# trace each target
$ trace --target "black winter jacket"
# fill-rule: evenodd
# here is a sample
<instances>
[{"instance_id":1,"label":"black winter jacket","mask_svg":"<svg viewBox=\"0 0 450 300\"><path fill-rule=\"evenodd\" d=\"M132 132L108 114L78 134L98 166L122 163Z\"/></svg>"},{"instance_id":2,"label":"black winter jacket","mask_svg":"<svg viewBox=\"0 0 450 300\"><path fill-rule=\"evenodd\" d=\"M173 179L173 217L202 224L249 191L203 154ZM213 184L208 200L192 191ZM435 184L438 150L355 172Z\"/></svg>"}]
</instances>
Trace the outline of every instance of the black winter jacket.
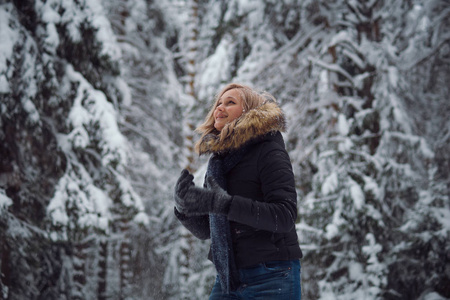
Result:
<instances>
[{"instance_id":1,"label":"black winter jacket","mask_svg":"<svg viewBox=\"0 0 450 300\"><path fill-rule=\"evenodd\" d=\"M297 217L296 194L294 177L289 156L286 150L282 136L278 129L284 129L284 117L276 104L270 103L261 108L257 112L268 110L261 123L261 114L257 115L248 113L240 125L254 126L253 119L258 118L256 123L259 131L250 133L250 137L237 134L242 144L225 144L225 150L235 149L245 144L249 149L243 158L232 170L225 174L227 183L227 191L233 198L228 214L230 225L236 264L238 268L244 268L263 262L275 260L289 260L298 259L302 257L295 228L295 221ZM210 237L209 224L209 216L188 217L176 212L177 216L184 226L200 239L206 239ZM272 116L276 119L275 125L267 124Z\"/></svg>"}]
</instances>

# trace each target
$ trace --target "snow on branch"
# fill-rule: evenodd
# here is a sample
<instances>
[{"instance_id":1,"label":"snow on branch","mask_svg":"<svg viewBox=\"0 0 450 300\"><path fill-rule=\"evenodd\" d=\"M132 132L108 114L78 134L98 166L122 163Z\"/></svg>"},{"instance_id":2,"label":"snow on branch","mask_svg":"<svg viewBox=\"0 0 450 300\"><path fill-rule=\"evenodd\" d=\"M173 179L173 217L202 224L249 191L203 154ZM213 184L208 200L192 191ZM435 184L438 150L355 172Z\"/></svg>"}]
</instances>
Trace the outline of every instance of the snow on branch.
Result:
<instances>
[{"instance_id":1,"label":"snow on branch","mask_svg":"<svg viewBox=\"0 0 450 300\"><path fill-rule=\"evenodd\" d=\"M450 34L446 34L441 40L440 43L431 50L428 52L424 54L418 59L410 63L404 67L399 66L402 71L409 71L416 66L421 64L433 56L443 47L448 45L450 40Z\"/></svg>"},{"instance_id":2,"label":"snow on branch","mask_svg":"<svg viewBox=\"0 0 450 300\"><path fill-rule=\"evenodd\" d=\"M337 64L330 64L318 59L311 56L309 56L308 59L310 61L314 64L315 64L323 68L333 72L338 73L345 77L354 87L355 84L353 78L350 74Z\"/></svg>"}]
</instances>

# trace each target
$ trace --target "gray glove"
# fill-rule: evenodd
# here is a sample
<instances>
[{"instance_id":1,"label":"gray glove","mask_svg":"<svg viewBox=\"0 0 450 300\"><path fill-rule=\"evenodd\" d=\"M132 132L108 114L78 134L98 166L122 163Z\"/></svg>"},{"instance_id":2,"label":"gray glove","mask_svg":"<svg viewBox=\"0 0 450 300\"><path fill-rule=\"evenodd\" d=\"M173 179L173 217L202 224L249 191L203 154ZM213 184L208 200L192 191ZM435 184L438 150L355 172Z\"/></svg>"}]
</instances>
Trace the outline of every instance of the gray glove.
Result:
<instances>
[{"instance_id":1,"label":"gray glove","mask_svg":"<svg viewBox=\"0 0 450 300\"><path fill-rule=\"evenodd\" d=\"M192 174L190 174L188 170L184 169L183 169L179 178L175 186L174 198L175 202L175 207L179 213L184 213L184 204L185 204L183 199L185 196L187 191L190 186L195 186L194 182L193 181L194 178Z\"/></svg>"},{"instance_id":2,"label":"gray glove","mask_svg":"<svg viewBox=\"0 0 450 300\"><path fill-rule=\"evenodd\" d=\"M192 181L193 177L186 170L187 174L184 173L180 176L178 188L175 193L176 208L180 212L189 216L204 215L211 213L220 214L227 214L232 201L232 197L222 189L212 177L207 177L207 185L210 189L196 187Z\"/></svg>"}]
</instances>

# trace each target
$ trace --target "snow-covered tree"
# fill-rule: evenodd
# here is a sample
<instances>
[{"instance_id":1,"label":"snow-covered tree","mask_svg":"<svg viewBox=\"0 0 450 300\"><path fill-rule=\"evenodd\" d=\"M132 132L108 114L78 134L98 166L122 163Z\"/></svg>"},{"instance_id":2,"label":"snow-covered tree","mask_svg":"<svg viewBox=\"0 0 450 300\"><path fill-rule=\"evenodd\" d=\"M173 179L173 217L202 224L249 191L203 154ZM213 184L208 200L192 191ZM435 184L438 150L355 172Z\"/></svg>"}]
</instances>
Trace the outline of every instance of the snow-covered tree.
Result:
<instances>
[{"instance_id":1,"label":"snow-covered tree","mask_svg":"<svg viewBox=\"0 0 450 300\"><path fill-rule=\"evenodd\" d=\"M216 274L206 258L210 243L196 240L173 216L172 189L182 167L196 171L196 184L202 184L207 157L199 159L192 155L193 130L203 119L217 90L231 81L246 83L274 94L287 114L289 131L284 135L297 179L299 217L297 227L305 257L302 261L303 298L314 299L441 299L450 297L448 268L450 245L449 160L449 44L450 7L447 0L370 1L342 0L232 0L228 1L188 0L148 0L10 1L0 3L0 299L206 299Z\"/></svg>"},{"instance_id":2,"label":"snow-covered tree","mask_svg":"<svg viewBox=\"0 0 450 300\"><path fill-rule=\"evenodd\" d=\"M433 267L425 267L430 255L440 261L446 260L441 251L448 248L445 238L448 234L448 225L443 221L448 202L445 192L445 175L440 172L440 180L435 179L438 167L434 150L448 144L448 133L441 134L437 148L426 135L439 133L439 127L415 121L435 111L439 116L432 122L447 125L444 113L427 109L428 101L410 93L411 89L420 89L431 82L436 91L425 96L444 111L448 110L448 87L444 84L449 72L438 63L433 66L445 79L437 80L425 60L445 61L448 37L446 33L448 10L445 1L395 1L391 3L378 1L211 1L202 3L200 17L199 48L197 89L200 102L198 110L204 113L216 89L229 81L240 81L270 91L280 100L289 118L288 146L297 176L300 214L298 227L305 256L303 267L304 292L307 298L367 299L423 296L435 292L448 295L441 283L447 275L436 276ZM420 250L417 236L432 228L418 228L431 217L435 225L432 231L441 247L419 254L421 264L412 263L410 269L402 270L402 259L412 258L410 251ZM415 289L405 289L406 275L410 270L423 271L424 276L416 276ZM423 73L406 71L416 67L426 70L426 80L419 86L415 85ZM434 208L423 208L434 197L441 199L436 207L441 213L437 216ZM410 110L419 105L425 112ZM441 191L430 197L431 190ZM440 161L449 161L441 155ZM421 125L428 131L419 130ZM414 216L417 222L409 220Z\"/></svg>"},{"instance_id":3,"label":"snow-covered tree","mask_svg":"<svg viewBox=\"0 0 450 300\"><path fill-rule=\"evenodd\" d=\"M119 265L105 266L108 253L120 258L120 254L106 251L108 242L124 246L128 233L117 226L117 222L140 222L146 219L141 199L134 191L124 174L128 158L127 142L117 126L117 105L129 96L120 75L120 51L109 23L99 2L22 1L0 4L1 17L2 61L0 65L1 93L2 182L1 189L10 200L2 211L2 218L5 230L2 234L2 256L9 259L2 259L2 290L4 299L34 299L41 297L48 299L81 299L103 297L107 294L120 294L123 299L127 297L130 282L116 285L106 279L112 281L129 276L126 259L118 259Z\"/></svg>"}]
</instances>

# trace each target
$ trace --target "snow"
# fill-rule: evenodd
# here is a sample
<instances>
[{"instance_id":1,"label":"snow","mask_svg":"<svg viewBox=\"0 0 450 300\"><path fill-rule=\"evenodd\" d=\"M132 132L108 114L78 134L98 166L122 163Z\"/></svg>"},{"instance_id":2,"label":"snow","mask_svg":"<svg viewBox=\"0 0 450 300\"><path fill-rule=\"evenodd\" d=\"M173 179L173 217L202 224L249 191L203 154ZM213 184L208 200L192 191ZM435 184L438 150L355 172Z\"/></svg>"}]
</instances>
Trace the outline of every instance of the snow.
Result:
<instances>
[{"instance_id":1,"label":"snow","mask_svg":"<svg viewBox=\"0 0 450 300\"><path fill-rule=\"evenodd\" d=\"M353 77L343 68L337 64L333 63L327 63L327 62L309 55L308 60L312 62L310 63L316 64L321 67L332 72L342 75L346 79L353 85L354 85Z\"/></svg>"},{"instance_id":2,"label":"snow","mask_svg":"<svg viewBox=\"0 0 450 300\"><path fill-rule=\"evenodd\" d=\"M382 195L382 191L381 193L380 188L376 181L372 178L368 176L364 176L364 190L366 193L368 192L372 193L375 198L379 200Z\"/></svg>"},{"instance_id":3,"label":"snow","mask_svg":"<svg viewBox=\"0 0 450 300\"><path fill-rule=\"evenodd\" d=\"M5 75L0 75L0 93L5 93L5 94L10 92L10 90L9 83Z\"/></svg>"},{"instance_id":4,"label":"snow","mask_svg":"<svg viewBox=\"0 0 450 300\"><path fill-rule=\"evenodd\" d=\"M365 196L361 188L355 181L351 180L349 180L350 182L350 195L356 209L359 210L362 208L365 202Z\"/></svg>"},{"instance_id":5,"label":"snow","mask_svg":"<svg viewBox=\"0 0 450 300\"><path fill-rule=\"evenodd\" d=\"M124 192L123 193L121 197L122 203L126 206L137 208L139 211L143 211L144 209L141 199L133 189L129 180L120 174L116 172L114 172L119 183L120 190Z\"/></svg>"},{"instance_id":6,"label":"snow","mask_svg":"<svg viewBox=\"0 0 450 300\"><path fill-rule=\"evenodd\" d=\"M343 211L343 201L342 197L339 197L336 201L335 203L334 210L331 223L330 223L326 225L325 236L328 240L332 239L337 236L340 232L340 226L344 224L346 222L342 219L341 215Z\"/></svg>"},{"instance_id":7,"label":"snow","mask_svg":"<svg viewBox=\"0 0 450 300\"><path fill-rule=\"evenodd\" d=\"M360 279L364 277L364 271L360 263L355 262L351 262L349 265L348 269L349 271L349 279L353 281L357 281L362 280Z\"/></svg>"},{"instance_id":8,"label":"snow","mask_svg":"<svg viewBox=\"0 0 450 300\"><path fill-rule=\"evenodd\" d=\"M404 3L372 1L335 1L332 6L318 4L318 15L328 19L327 26L316 26L311 19L314 1L269 1L243 0L198 2L201 20L188 19L192 12L187 1L154 1L134 0L121 3L113 1L38 0L33 2L37 25L33 30L21 25L17 17L17 9L12 3L0 5L0 93L8 93L16 87L11 80L17 64L7 66L13 59L23 64L23 73L13 78L25 87L20 102L1 102L1 115L15 104L25 113L26 121L40 127L38 109L45 108L46 117L66 161L64 176L52 179L57 183L52 199L42 199L40 203L50 202L47 208L48 217L57 230L49 233L56 240L67 239L65 229L94 227L107 233L114 227L111 207L131 207L133 222L145 225L151 236L139 236L141 228L135 232L137 240L147 239L145 246L133 245L137 258L145 257L141 270L165 270L165 276L157 274L159 288L172 298L201 299L209 292L209 282L214 279L213 267L206 259L209 244L195 240L174 218L171 190L179 169L186 165L186 133L182 128L187 114L194 124L203 116L203 102L210 103L218 88L231 81L238 81L272 91L288 111L289 131L284 137L293 163L299 195L300 223L295 225L306 257L311 254L321 262L334 261L329 267L308 270L310 278L324 278L315 283L305 282L306 293L317 299L379 299L385 292L387 272L403 271L390 264L398 258L408 261L408 253L415 253L413 239L422 239L430 261L417 273L426 286L429 282L422 278L447 278L426 267L435 264L443 250L432 246L446 243L450 230L450 212L446 195L445 171L433 173L437 159L447 159L445 126L440 126L446 110L444 94L447 80L439 63L432 65L439 75L429 72L429 62L439 62L445 49L432 46L446 41L449 35L438 32L448 24L441 20L446 14L437 12L440 0L415 6L408 15ZM95 42L109 58L79 57L84 61L95 59L117 62L124 71L119 77L90 82L55 54L58 47L84 41L79 26L86 21L98 29ZM114 261L119 250L111 244L108 249L108 293L117 294L115 282L119 272ZM181 72L194 72L198 99L182 93L184 81L174 69ZM376 41L361 31L361 20L371 22L379 17L382 41ZM248 40L252 52L234 67L237 45L244 37ZM23 223L8 220L8 236L24 235ZM43 74L52 81L49 99L39 98ZM111 10L111 22L124 30L120 48L105 14ZM202 186L207 164L197 163L194 182ZM430 285L418 298L428 300L442 300ZM299 31L289 40L285 34L291 20L300 22ZM0 188L0 210L7 209L14 201ZM107 99L121 99L125 109L119 112ZM65 123L51 117L60 112L69 113ZM194 28L199 30L198 41L187 42ZM355 244L355 232L367 239L363 245ZM72 262L66 263L64 276L72 276ZM352 227L362 213L368 222ZM367 80L372 80L371 91L361 89ZM364 13L377 3L370 20ZM381 129L369 123L378 115ZM386 234L394 222L398 234ZM24 262L35 254L23 253ZM330 53L330 46L336 46L336 56ZM162 28L154 28L160 18L163 23ZM197 65L184 64L193 57ZM131 14L122 20L122 9ZM349 268L344 276L336 270ZM197 51L188 51L189 46L198 46ZM116 126L119 119L124 135ZM168 50L164 42L174 42ZM370 64L375 71L365 72ZM28 188L26 180L20 189ZM25 263L20 269L30 270ZM411 193L419 197L405 198ZM407 283L407 275L399 280ZM30 170L20 169L23 175Z\"/></svg>"},{"instance_id":9,"label":"snow","mask_svg":"<svg viewBox=\"0 0 450 300\"><path fill-rule=\"evenodd\" d=\"M338 125L339 133L344 136L348 135L349 131L349 125L347 120L343 114L339 114L338 119Z\"/></svg>"},{"instance_id":10,"label":"snow","mask_svg":"<svg viewBox=\"0 0 450 300\"><path fill-rule=\"evenodd\" d=\"M435 155L433 151L430 147L429 145L424 138L420 138L420 144L419 149L421 153L424 157L425 158L432 159L436 156Z\"/></svg>"},{"instance_id":11,"label":"snow","mask_svg":"<svg viewBox=\"0 0 450 300\"><path fill-rule=\"evenodd\" d=\"M369 263L374 263L377 261L376 256L382 249L381 245L376 243L375 236L372 234L374 233L368 233L366 236L366 240L368 243L368 245L362 247L362 250L365 254L370 256Z\"/></svg>"},{"instance_id":12,"label":"snow","mask_svg":"<svg viewBox=\"0 0 450 300\"><path fill-rule=\"evenodd\" d=\"M67 227L71 227L69 223L74 216L70 216L71 212L66 209L72 209L76 207L79 212L79 218L76 225L83 228L92 226L96 228L101 229L107 232L109 229L109 224L110 214L109 209L113 202L106 193L94 185L89 180L90 177L80 165L78 170L79 174L69 168L68 172L60 179L56 187L55 193L46 209L51 219L53 224Z\"/></svg>"},{"instance_id":13,"label":"snow","mask_svg":"<svg viewBox=\"0 0 450 300\"><path fill-rule=\"evenodd\" d=\"M142 211L138 213L137 213L133 220L136 224L138 224L149 225L150 221L148 214ZM152 217L153 220L156 219L157 222L159 219L153 218Z\"/></svg>"},{"instance_id":14,"label":"snow","mask_svg":"<svg viewBox=\"0 0 450 300\"><path fill-rule=\"evenodd\" d=\"M37 13L40 17L42 21L45 25L45 31L41 30L37 31L44 35L44 43L46 51L54 56L56 54L56 50L60 42L58 33L56 28L56 24L59 24L61 20L61 17L57 11L55 10L58 6L57 2L53 0L47 1L35 1L35 9Z\"/></svg>"},{"instance_id":15,"label":"snow","mask_svg":"<svg viewBox=\"0 0 450 300\"><path fill-rule=\"evenodd\" d=\"M434 206L431 210L432 215L435 219L440 225L441 229L436 232L436 236L437 235L444 239L448 238L448 237L450 233L450 211L447 206L447 209L443 209L435 207Z\"/></svg>"},{"instance_id":16,"label":"snow","mask_svg":"<svg viewBox=\"0 0 450 300\"><path fill-rule=\"evenodd\" d=\"M243 62L238 71L235 80L252 86L252 79L255 75L255 70L263 71L264 63L267 59L270 54L273 47L273 41L268 37L261 37L261 39L258 39L253 42L251 52Z\"/></svg>"},{"instance_id":17,"label":"snow","mask_svg":"<svg viewBox=\"0 0 450 300\"><path fill-rule=\"evenodd\" d=\"M55 24L51 23L50 23L48 24L47 25L47 30L46 30L48 34L45 40L45 43L47 47L52 54L56 54L56 50L60 42L59 37Z\"/></svg>"},{"instance_id":18,"label":"snow","mask_svg":"<svg viewBox=\"0 0 450 300\"><path fill-rule=\"evenodd\" d=\"M2 41L0 44L0 93L8 93L10 90L9 83L7 78L11 76L9 68L6 62L10 61L13 54L13 48L15 44L19 39L19 34L17 30L13 30L9 25L10 21L16 23L11 19L11 15L10 11L13 10L13 4L5 4L0 7L0 41Z\"/></svg>"},{"instance_id":19,"label":"snow","mask_svg":"<svg viewBox=\"0 0 450 300\"><path fill-rule=\"evenodd\" d=\"M324 195L328 195L335 192L337 190L338 186L338 176L336 172L332 172L331 174L324 179L321 189L321 193Z\"/></svg>"},{"instance_id":20,"label":"snow","mask_svg":"<svg viewBox=\"0 0 450 300\"><path fill-rule=\"evenodd\" d=\"M89 21L97 30L96 35L97 40L102 44L102 53L110 57L113 61L121 59L121 51L117 43L116 38L109 21L106 17L103 7L100 0L96 0L84 1L83 4L68 0L58 1L54 0L42 1L35 1L35 8L41 19L46 25L46 32L45 43L49 52L55 54L58 46L60 42L58 34L55 27L60 24L64 24L69 31L69 35L74 43L83 40L79 30L81 22Z\"/></svg>"},{"instance_id":21,"label":"snow","mask_svg":"<svg viewBox=\"0 0 450 300\"><path fill-rule=\"evenodd\" d=\"M333 223L329 223L331 224L326 225L326 235L325 235L329 240L333 238L338 235L339 231L339 229L337 225Z\"/></svg>"},{"instance_id":22,"label":"snow","mask_svg":"<svg viewBox=\"0 0 450 300\"><path fill-rule=\"evenodd\" d=\"M398 69L394 67L390 66L392 67L388 67L388 77L390 85L394 87L397 87L399 80L399 76Z\"/></svg>"},{"instance_id":23,"label":"snow","mask_svg":"<svg viewBox=\"0 0 450 300\"><path fill-rule=\"evenodd\" d=\"M22 100L22 104L24 109L29 115L29 121L33 122L34 123L38 122L40 118L39 113L36 108L34 104L31 100L24 97Z\"/></svg>"},{"instance_id":24,"label":"snow","mask_svg":"<svg viewBox=\"0 0 450 300\"><path fill-rule=\"evenodd\" d=\"M212 99L219 87L221 85L226 81L229 75L231 65L229 56L232 49L232 44L230 40L225 37L220 43L217 48L214 54L211 56L203 63L201 68L203 71L199 80L199 84L202 88L198 91L198 97L201 99Z\"/></svg>"},{"instance_id":25,"label":"snow","mask_svg":"<svg viewBox=\"0 0 450 300\"><path fill-rule=\"evenodd\" d=\"M65 209L65 205L67 194L63 186L66 184L67 178L62 178L57 185L55 193L47 208L48 213L51 217L52 221L55 223L66 225L68 224L69 218Z\"/></svg>"},{"instance_id":26,"label":"snow","mask_svg":"<svg viewBox=\"0 0 450 300\"><path fill-rule=\"evenodd\" d=\"M8 206L12 205L12 201L6 194L5 190L2 188L0 188L0 210L3 209L7 208Z\"/></svg>"},{"instance_id":27,"label":"snow","mask_svg":"<svg viewBox=\"0 0 450 300\"><path fill-rule=\"evenodd\" d=\"M436 292L431 292L427 290L427 291L424 292L419 299L424 300L447 300L449 299L442 296Z\"/></svg>"},{"instance_id":28,"label":"snow","mask_svg":"<svg viewBox=\"0 0 450 300\"><path fill-rule=\"evenodd\" d=\"M112 30L110 23L106 16L101 3L101 0L91 0L86 2L88 11L92 14L88 16L94 27L98 29L96 34L97 38L102 44L102 54L109 56L114 62L120 59L122 55L120 48L117 43L116 36Z\"/></svg>"},{"instance_id":29,"label":"snow","mask_svg":"<svg viewBox=\"0 0 450 300\"><path fill-rule=\"evenodd\" d=\"M112 161L118 160L122 164L126 163L128 149L126 141L119 129L117 123L116 112L112 104L108 102L104 93L93 88L80 73L76 72L70 64L66 70L69 79L80 84L78 88L77 95L72 108L70 112L68 121L73 127L73 131L68 135L74 139L74 146L85 147L90 143L87 140L88 135L84 133L86 129L98 122L102 136L100 146L102 149L102 161L103 165L107 165Z\"/></svg>"},{"instance_id":30,"label":"snow","mask_svg":"<svg viewBox=\"0 0 450 300\"><path fill-rule=\"evenodd\" d=\"M126 82L122 78L118 78L116 81L116 86L121 93L122 97L122 104L125 106L130 106L132 102L132 97L130 88Z\"/></svg>"}]
</instances>

